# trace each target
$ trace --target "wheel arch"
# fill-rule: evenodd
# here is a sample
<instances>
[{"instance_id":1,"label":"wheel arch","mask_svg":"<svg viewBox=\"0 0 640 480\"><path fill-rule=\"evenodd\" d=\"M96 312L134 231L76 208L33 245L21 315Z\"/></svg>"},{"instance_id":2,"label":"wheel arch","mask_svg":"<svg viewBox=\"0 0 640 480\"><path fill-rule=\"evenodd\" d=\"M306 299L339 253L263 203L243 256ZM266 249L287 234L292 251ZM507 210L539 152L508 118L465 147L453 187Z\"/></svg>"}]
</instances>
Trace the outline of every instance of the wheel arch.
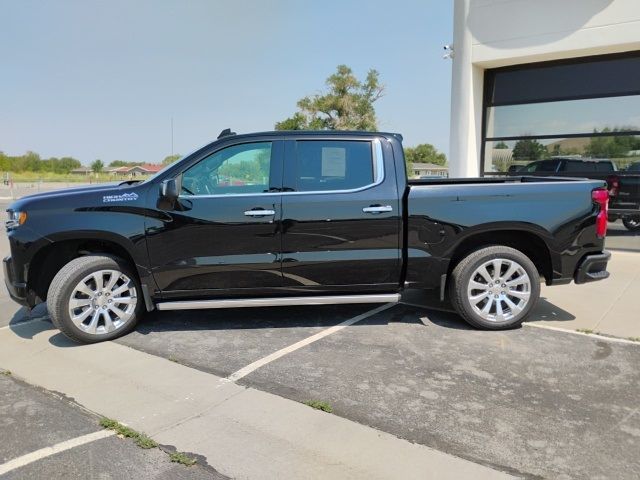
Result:
<instances>
[{"instance_id":1,"label":"wheel arch","mask_svg":"<svg viewBox=\"0 0 640 480\"><path fill-rule=\"evenodd\" d=\"M450 278L451 274L460 261L472 252L482 248L494 245L501 245L513 248L520 251L530 258L547 284L553 283L553 262L550 249L541 236L529 230L513 228L478 232L468 235L455 246L448 267L447 278Z\"/></svg>"},{"instance_id":2,"label":"wheel arch","mask_svg":"<svg viewBox=\"0 0 640 480\"><path fill-rule=\"evenodd\" d=\"M105 254L115 256L127 262L138 275L138 280L142 282L143 273L140 269L131 252L131 243L127 244L127 239L116 239L117 235L80 235L75 238L65 237L54 239L39 249L33 256L28 266L27 284L40 300L46 301L49 287L54 277L61 268L75 258L93 254Z\"/></svg>"}]
</instances>

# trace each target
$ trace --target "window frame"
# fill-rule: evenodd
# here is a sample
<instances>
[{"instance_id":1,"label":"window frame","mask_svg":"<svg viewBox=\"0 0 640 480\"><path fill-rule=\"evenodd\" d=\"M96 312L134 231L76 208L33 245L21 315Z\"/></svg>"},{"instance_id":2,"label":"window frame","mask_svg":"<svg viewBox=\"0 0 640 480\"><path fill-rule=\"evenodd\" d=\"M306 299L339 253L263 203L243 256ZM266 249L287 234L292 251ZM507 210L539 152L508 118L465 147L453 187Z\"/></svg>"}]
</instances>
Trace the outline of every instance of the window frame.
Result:
<instances>
[{"instance_id":1,"label":"window frame","mask_svg":"<svg viewBox=\"0 0 640 480\"><path fill-rule=\"evenodd\" d=\"M244 193L206 194L196 194L192 195L183 193L180 189L179 198L187 199L206 198L252 197L271 195L281 195L282 180L283 144L282 139L272 138L253 138L221 145L217 148L206 151L195 160L190 162L173 177L179 180L181 186L184 174L189 170L213 155L226 149L243 145L267 143L271 143L271 153L268 186L269 191Z\"/></svg>"},{"instance_id":2,"label":"window frame","mask_svg":"<svg viewBox=\"0 0 640 480\"><path fill-rule=\"evenodd\" d=\"M566 134L559 133L540 135L502 136L487 137L488 117L489 108L510 105L524 105L534 103L547 103L559 101L592 99L597 98L611 98L625 96L638 95L640 90L635 90L605 95L567 95L539 100L515 102L501 102L493 103L492 99L495 76L501 72L525 71L548 67L592 63L602 61L629 58L636 58L640 63L640 51L635 51L619 54L610 54L532 63L523 65L508 66L485 70L484 76L482 110L481 121L481 139L479 165L480 176L507 176L508 172L487 171L486 146L488 142L514 141L521 140L544 140L578 138L629 136L629 135L640 136L640 130L597 132L590 132Z\"/></svg>"},{"instance_id":3,"label":"window frame","mask_svg":"<svg viewBox=\"0 0 640 480\"><path fill-rule=\"evenodd\" d=\"M337 194L359 192L375 187L383 183L385 179L385 174L384 157L381 142L379 138L348 138L332 137L326 138L320 137L316 138L292 138L288 140L285 149L285 156L290 166L295 166L296 168L284 169L288 172L283 183L282 195L306 195L329 194ZM299 191L294 189L297 188L297 142L327 142L329 141L340 142L365 142L370 144L371 148L373 175L373 182L363 186L351 189Z\"/></svg>"}]
</instances>

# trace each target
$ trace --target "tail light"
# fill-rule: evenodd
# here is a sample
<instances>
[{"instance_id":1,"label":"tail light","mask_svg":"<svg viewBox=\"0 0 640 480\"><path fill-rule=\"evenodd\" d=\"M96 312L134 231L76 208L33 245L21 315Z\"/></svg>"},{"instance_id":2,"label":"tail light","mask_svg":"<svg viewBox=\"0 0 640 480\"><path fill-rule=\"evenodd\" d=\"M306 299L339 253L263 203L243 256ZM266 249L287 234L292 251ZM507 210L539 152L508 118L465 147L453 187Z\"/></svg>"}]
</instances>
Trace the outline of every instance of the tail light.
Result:
<instances>
[{"instance_id":1,"label":"tail light","mask_svg":"<svg viewBox=\"0 0 640 480\"><path fill-rule=\"evenodd\" d=\"M606 189L602 188L600 189L596 189L592 191L592 199L600 208L596 218L596 233L599 238L604 238L607 232L608 212L609 193Z\"/></svg>"},{"instance_id":2,"label":"tail light","mask_svg":"<svg viewBox=\"0 0 640 480\"><path fill-rule=\"evenodd\" d=\"M618 194L620 183L619 177L615 175L610 175L612 176L607 177L607 182L609 190L609 194L612 198L613 197L617 196Z\"/></svg>"}]
</instances>

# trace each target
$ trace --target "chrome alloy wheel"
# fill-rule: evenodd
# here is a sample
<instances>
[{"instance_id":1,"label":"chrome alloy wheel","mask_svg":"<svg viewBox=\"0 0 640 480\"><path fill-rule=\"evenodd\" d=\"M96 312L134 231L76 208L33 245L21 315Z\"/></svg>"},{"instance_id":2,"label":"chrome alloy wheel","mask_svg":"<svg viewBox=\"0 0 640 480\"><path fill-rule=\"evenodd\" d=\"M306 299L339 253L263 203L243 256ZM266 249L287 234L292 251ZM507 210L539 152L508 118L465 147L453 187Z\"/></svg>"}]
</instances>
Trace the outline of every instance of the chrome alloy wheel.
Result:
<instances>
[{"instance_id":1,"label":"chrome alloy wheel","mask_svg":"<svg viewBox=\"0 0 640 480\"><path fill-rule=\"evenodd\" d=\"M137 296L134 282L127 276L118 270L99 270L83 278L75 287L69 301L69 314L73 323L84 332L97 335L109 333L121 328L134 316L137 303Z\"/></svg>"},{"instance_id":2,"label":"chrome alloy wheel","mask_svg":"<svg viewBox=\"0 0 640 480\"><path fill-rule=\"evenodd\" d=\"M523 267L511 259L497 258L486 262L479 266L472 274L467 289L468 300L475 313L487 321L496 322L503 322L511 320L525 308L530 299L531 293L531 280Z\"/></svg>"}]
</instances>

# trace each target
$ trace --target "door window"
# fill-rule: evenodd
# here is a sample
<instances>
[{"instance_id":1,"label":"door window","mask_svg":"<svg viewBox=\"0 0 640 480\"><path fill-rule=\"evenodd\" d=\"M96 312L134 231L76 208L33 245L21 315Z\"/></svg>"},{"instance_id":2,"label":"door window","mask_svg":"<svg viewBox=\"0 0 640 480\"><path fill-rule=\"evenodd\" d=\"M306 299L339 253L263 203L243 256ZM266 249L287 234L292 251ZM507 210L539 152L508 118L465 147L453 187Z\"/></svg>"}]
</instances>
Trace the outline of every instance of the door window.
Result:
<instances>
[{"instance_id":1,"label":"door window","mask_svg":"<svg viewBox=\"0 0 640 480\"><path fill-rule=\"evenodd\" d=\"M235 145L220 150L210 155L191 167L183 173L182 182L182 195L216 195L253 194L268 192L272 153L272 142L260 142Z\"/></svg>"},{"instance_id":2,"label":"door window","mask_svg":"<svg viewBox=\"0 0 640 480\"><path fill-rule=\"evenodd\" d=\"M320 191L352 190L374 184L378 181L382 174L381 169L374 160L373 146L371 141L337 141L314 140L310 141L298 141L296 147L295 178L297 191L305 192Z\"/></svg>"}]
</instances>

